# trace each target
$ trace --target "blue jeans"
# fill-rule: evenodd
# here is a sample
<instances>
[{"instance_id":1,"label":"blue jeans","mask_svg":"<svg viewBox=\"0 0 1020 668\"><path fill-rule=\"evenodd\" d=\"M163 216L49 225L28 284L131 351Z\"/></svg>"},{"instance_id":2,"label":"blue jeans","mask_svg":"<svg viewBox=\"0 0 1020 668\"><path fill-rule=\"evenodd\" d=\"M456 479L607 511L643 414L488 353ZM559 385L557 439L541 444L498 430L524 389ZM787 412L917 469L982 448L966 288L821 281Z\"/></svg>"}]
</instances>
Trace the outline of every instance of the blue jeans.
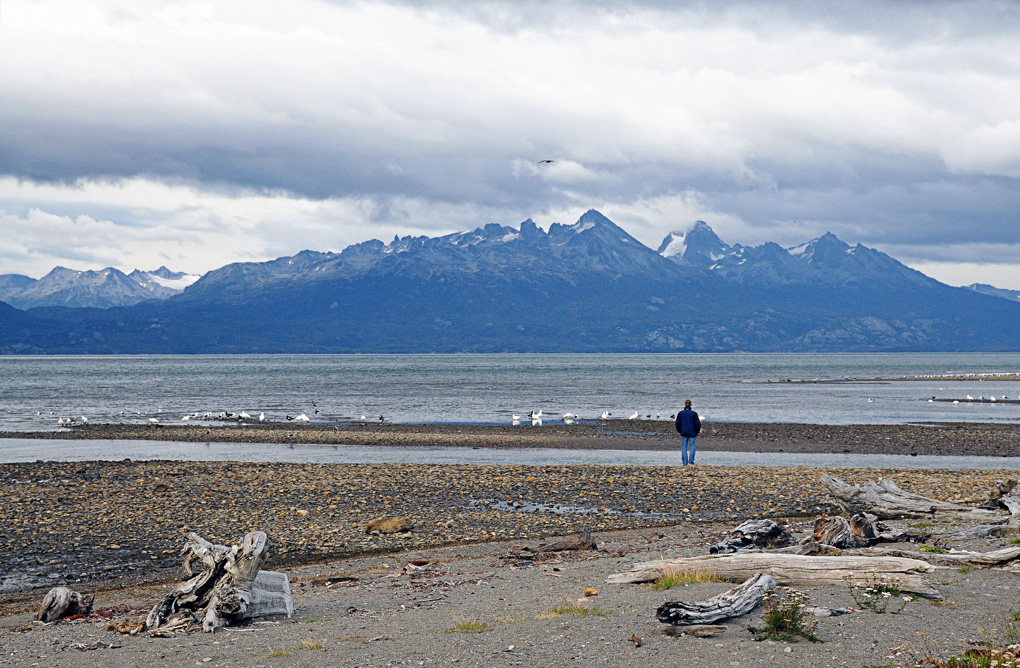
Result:
<instances>
[{"instance_id":1,"label":"blue jeans","mask_svg":"<svg viewBox=\"0 0 1020 668\"><path fill-rule=\"evenodd\" d=\"M689 464L693 465L694 463L696 447L696 436L682 436L682 462L684 466ZM690 449L688 458L688 444Z\"/></svg>"}]
</instances>

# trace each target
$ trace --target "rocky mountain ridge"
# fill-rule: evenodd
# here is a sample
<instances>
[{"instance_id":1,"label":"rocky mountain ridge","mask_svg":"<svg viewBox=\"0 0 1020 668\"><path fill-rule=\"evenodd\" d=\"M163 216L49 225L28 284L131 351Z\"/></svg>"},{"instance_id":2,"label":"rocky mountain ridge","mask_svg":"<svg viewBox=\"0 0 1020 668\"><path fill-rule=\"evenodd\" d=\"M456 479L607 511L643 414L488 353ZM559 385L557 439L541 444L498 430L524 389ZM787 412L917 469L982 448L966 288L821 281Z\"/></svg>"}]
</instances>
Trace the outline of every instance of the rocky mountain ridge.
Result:
<instances>
[{"instance_id":1,"label":"rocky mountain ridge","mask_svg":"<svg viewBox=\"0 0 1020 668\"><path fill-rule=\"evenodd\" d=\"M529 219L516 228L494 224L440 237L407 237L356 244L339 253L309 251L263 263L235 263L210 272L173 297L106 309L35 308L25 311L0 309L0 351L56 353L475 352L605 352L1015 350L1020 329L1020 303L944 285L875 250L846 244L830 233L789 250L770 242L753 248L726 244L702 221L685 234L669 234L657 251L647 247L597 211L589 211L572 225L554 224L545 232Z\"/></svg>"}]
</instances>

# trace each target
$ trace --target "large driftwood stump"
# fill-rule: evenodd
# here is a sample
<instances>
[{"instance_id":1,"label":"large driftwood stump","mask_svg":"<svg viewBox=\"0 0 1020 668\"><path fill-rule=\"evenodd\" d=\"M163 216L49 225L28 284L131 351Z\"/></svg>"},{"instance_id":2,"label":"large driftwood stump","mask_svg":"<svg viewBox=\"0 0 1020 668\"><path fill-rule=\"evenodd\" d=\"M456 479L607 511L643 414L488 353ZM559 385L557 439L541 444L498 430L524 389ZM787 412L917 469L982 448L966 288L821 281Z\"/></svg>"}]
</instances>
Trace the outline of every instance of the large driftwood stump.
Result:
<instances>
[{"instance_id":1,"label":"large driftwood stump","mask_svg":"<svg viewBox=\"0 0 1020 668\"><path fill-rule=\"evenodd\" d=\"M65 617L89 614L92 610L94 596L86 597L66 587L54 587L45 596L35 619L47 623L53 623Z\"/></svg>"},{"instance_id":2,"label":"large driftwood stump","mask_svg":"<svg viewBox=\"0 0 1020 668\"><path fill-rule=\"evenodd\" d=\"M996 519L1006 521L999 513L937 500L902 490L891 480L883 479L876 482L866 482L859 487L851 485L833 476L824 473L819 477L840 506L849 513L871 513L879 519L896 519L929 516L937 512L950 512L967 514L974 518L989 521Z\"/></svg>"},{"instance_id":3,"label":"large driftwood stump","mask_svg":"<svg viewBox=\"0 0 1020 668\"><path fill-rule=\"evenodd\" d=\"M698 571L739 582L761 573L768 573L782 586L814 586L822 584L838 584L872 586L877 582L889 584L906 593L913 593L926 598L941 599L942 594L925 581L924 574L935 571L935 567L921 560L895 557L831 556L806 556L786 553L766 552L742 553L671 559L636 564L628 571L611 575L607 582L621 584L653 581L670 571Z\"/></svg>"},{"instance_id":4,"label":"large driftwood stump","mask_svg":"<svg viewBox=\"0 0 1020 668\"><path fill-rule=\"evenodd\" d=\"M676 626L710 624L717 621L738 617L751 611L759 604L764 593L774 591L777 583L771 576L761 573L743 582L739 586L704 601L689 603L681 601L666 602L657 609L657 618L660 622Z\"/></svg>"},{"instance_id":5,"label":"large driftwood stump","mask_svg":"<svg viewBox=\"0 0 1020 668\"><path fill-rule=\"evenodd\" d=\"M213 544L194 533L190 534L183 551L185 571L189 579L176 585L150 612L146 620L146 626L150 633L166 632L188 627L191 623L200 622L204 631L210 632L223 625L257 615L292 614L293 606L287 575L259 571L267 556L267 535L263 532L252 532L247 534L241 544L229 547ZM197 561L203 569L196 573L192 567Z\"/></svg>"},{"instance_id":6,"label":"large driftwood stump","mask_svg":"<svg viewBox=\"0 0 1020 668\"><path fill-rule=\"evenodd\" d=\"M773 520L766 519L764 520L747 520L734 528L726 539L710 547L710 554L734 552L741 548L752 546L763 548L771 548L790 545L795 541L787 529Z\"/></svg>"},{"instance_id":7,"label":"large driftwood stump","mask_svg":"<svg viewBox=\"0 0 1020 668\"><path fill-rule=\"evenodd\" d=\"M806 541L825 544L838 548L863 547L871 546L883 540L895 540L902 534L892 533L883 525L879 522L874 523L864 514L858 513L848 519L838 516L821 516L815 522L813 535ZM878 532L884 530L883 534Z\"/></svg>"}]
</instances>

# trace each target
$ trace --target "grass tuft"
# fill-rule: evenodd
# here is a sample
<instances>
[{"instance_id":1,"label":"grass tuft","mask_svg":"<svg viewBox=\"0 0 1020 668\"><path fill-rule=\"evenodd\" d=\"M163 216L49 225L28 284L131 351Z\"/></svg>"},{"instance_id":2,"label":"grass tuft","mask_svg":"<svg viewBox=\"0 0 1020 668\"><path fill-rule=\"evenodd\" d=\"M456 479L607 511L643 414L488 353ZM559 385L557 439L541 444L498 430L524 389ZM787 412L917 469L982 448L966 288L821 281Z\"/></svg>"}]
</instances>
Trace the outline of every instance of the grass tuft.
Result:
<instances>
[{"instance_id":1,"label":"grass tuft","mask_svg":"<svg viewBox=\"0 0 1020 668\"><path fill-rule=\"evenodd\" d=\"M570 614L580 616L585 616L604 617L609 615L612 611L606 611L586 603L570 603L553 608L552 612L556 615L563 615Z\"/></svg>"},{"instance_id":2,"label":"grass tuft","mask_svg":"<svg viewBox=\"0 0 1020 668\"><path fill-rule=\"evenodd\" d=\"M448 629L444 630L444 633L480 633L492 631L492 627L485 623L472 620L462 620L454 626Z\"/></svg>"},{"instance_id":3,"label":"grass tuft","mask_svg":"<svg viewBox=\"0 0 1020 668\"><path fill-rule=\"evenodd\" d=\"M654 591L664 591L679 587L686 585L705 582L726 582L727 580L713 573L694 568L690 569L668 569L653 582L648 585L648 588Z\"/></svg>"}]
</instances>

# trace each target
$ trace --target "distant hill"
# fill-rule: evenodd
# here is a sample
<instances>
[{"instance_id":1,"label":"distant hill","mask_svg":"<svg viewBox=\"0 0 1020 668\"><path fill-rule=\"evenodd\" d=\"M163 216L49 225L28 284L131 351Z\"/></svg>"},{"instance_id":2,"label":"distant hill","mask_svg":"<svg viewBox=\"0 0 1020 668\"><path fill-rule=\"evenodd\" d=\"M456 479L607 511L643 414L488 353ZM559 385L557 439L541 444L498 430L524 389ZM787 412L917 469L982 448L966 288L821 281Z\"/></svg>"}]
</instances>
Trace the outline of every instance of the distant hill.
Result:
<instances>
[{"instance_id":1,"label":"distant hill","mask_svg":"<svg viewBox=\"0 0 1020 668\"><path fill-rule=\"evenodd\" d=\"M964 287L968 289L987 295L1003 298L1012 301L1020 301L1020 291L999 288L986 284L975 283Z\"/></svg>"},{"instance_id":2,"label":"distant hill","mask_svg":"<svg viewBox=\"0 0 1020 668\"><path fill-rule=\"evenodd\" d=\"M656 252L596 211L588 211L573 225L554 224L546 233L529 219L516 228L494 224L442 237L406 237L360 243L336 253L307 251L268 262L232 264L210 272L173 297L113 308L35 308L12 315L0 310L0 351L54 353L601 352L816 351L974 351L1017 350L1020 327L1020 304L940 283L871 248L848 245L829 233L788 250L770 242L756 247L725 244L704 221L687 232L668 235Z\"/></svg>"},{"instance_id":3,"label":"distant hill","mask_svg":"<svg viewBox=\"0 0 1020 668\"><path fill-rule=\"evenodd\" d=\"M153 272L134 271L127 275L112 267L97 271L77 271L57 266L45 276L37 280L22 275L0 275L0 300L21 309L50 306L105 308L132 305L148 299L161 299L177 294L200 277L179 272L172 272L164 266Z\"/></svg>"}]
</instances>

